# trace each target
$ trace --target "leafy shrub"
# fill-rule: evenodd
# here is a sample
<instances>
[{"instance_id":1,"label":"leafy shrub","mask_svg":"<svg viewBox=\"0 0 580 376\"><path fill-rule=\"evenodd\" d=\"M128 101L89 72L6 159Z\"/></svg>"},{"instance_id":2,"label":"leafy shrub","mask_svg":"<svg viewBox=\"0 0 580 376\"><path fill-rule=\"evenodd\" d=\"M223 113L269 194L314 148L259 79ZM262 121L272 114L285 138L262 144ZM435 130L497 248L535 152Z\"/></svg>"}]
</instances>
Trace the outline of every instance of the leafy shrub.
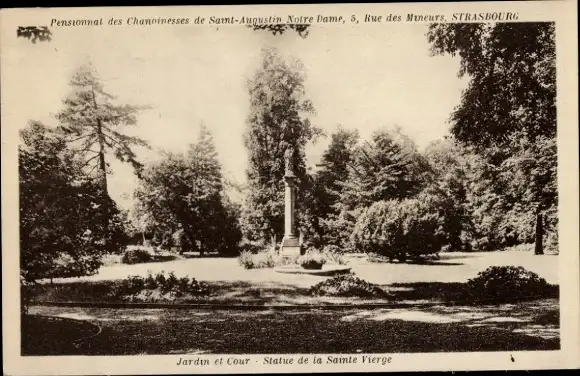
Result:
<instances>
[{"instance_id":1,"label":"leafy shrub","mask_svg":"<svg viewBox=\"0 0 580 376\"><path fill-rule=\"evenodd\" d=\"M484 300L490 300L499 302L523 300L527 298L536 298L545 295L551 287L544 278L542 278L535 273L527 270L520 266L492 266L479 273L477 277L470 279L467 284L470 294L474 297Z\"/></svg>"},{"instance_id":2,"label":"leafy shrub","mask_svg":"<svg viewBox=\"0 0 580 376\"><path fill-rule=\"evenodd\" d=\"M328 260L318 251L313 249L309 249L303 256L298 257L297 262L302 268L307 269L321 269Z\"/></svg>"},{"instance_id":3,"label":"leafy shrub","mask_svg":"<svg viewBox=\"0 0 580 376\"><path fill-rule=\"evenodd\" d=\"M257 252L253 252L246 250L241 252L238 258L238 262L247 269L266 268L270 268L292 264L296 263L298 257L284 257L279 255L274 248L261 248L261 250Z\"/></svg>"},{"instance_id":4,"label":"leafy shrub","mask_svg":"<svg viewBox=\"0 0 580 376\"><path fill-rule=\"evenodd\" d=\"M146 283L145 284L145 279L139 276L130 276L126 278L125 291L129 292L130 293L135 293L139 292L144 289L145 289Z\"/></svg>"},{"instance_id":5,"label":"leafy shrub","mask_svg":"<svg viewBox=\"0 0 580 376\"><path fill-rule=\"evenodd\" d=\"M430 194L421 194L416 198L399 201L394 200L377 202L364 211L358 219L352 234L352 240L355 246L365 252L383 255L392 259L396 258L404 263L408 257L415 258L425 255L438 253L444 245L450 244L444 230L446 221L444 208L447 203L440 197Z\"/></svg>"},{"instance_id":6,"label":"leafy shrub","mask_svg":"<svg viewBox=\"0 0 580 376\"><path fill-rule=\"evenodd\" d=\"M321 282L311 287L310 294L314 296L330 296L353 297L387 297L388 293L376 285L368 282L357 277L352 274L347 274L343 275L339 275Z\"/></svg>"},{"instance_id":7,"label":"leafy shrub","mask_svg":"<svg viewBox=\"0 0 580 376\"><path fill-rule=\"evenodd\" d=\"M254 253L247 251L243 251L240 255L238 259L239 263L247 269L266 268L272 268L278 265L277 259L280 257L271 251L265 251Z\"/></svg>"},{"instance_id":8,"label":"leafy shrub","mask_svg":"<svg viewBox=\"0 0 580 376\"><path fill-rule=\"evenodd\" d=\"M138 276L130 276L125 280L121 289L123 295L128 296L131 301L137 296L136 300L143 300L154 295L161 299L170 299L186 295L196 297L209 295L210 291L209 287L205 282L200 282L193 278L185 277L177 278L173 272L166 275L163 271L153 276L149 271L145 278ZM151 293L156 291L156 294Z\"/></svg>"},{"instance_id":9,"label":"leafy shrub","mask_svg":"<svg viewBox=\"0 0 580 376\"><path fill-rule=\"evenodd\" d=\"M48 271L46 277L51 278L65 278L78 277L84 275L93 275L98 269L92 269L91 271L86 270L81 264L101 264L101 260L94 260L91 262L87 260L81 263L70 254L59 252L52 261L52 269Z\"/></svg>"},{"instance_id":10,"label":"leafy shrub","mask_svg":"<svg viewBox=\"0 0 580 376\"><path fill-rule=\"evenodd\" d=\"M152 272L148 272L146 277L145 280L145 289L149 289L151 290L156 288L157 286L157 281L155 277L150 273Z\"/></svg>"},{"instance_id":11,"label":"leafy shrub","mask_svg":"<svg viewBox=\"0 0 580 376\"><path fill-rule=\"evenodd\" d=\"M152 259L151 252L146 247L140 246L135 246L131 247L128 247L121 260L122 264L133 264L150 262Z\"/></svg>"},{"instance_id":12,"label":"leafy shrub","mask_svg":"<svg viewBox=\"0 0 580 376\"><path fill-rule=\"evenodd\" d=\"M155 285L158 287L163 287L166 285L167 279L164 274L164 272L161 272L157 274L154 279L155 279Z\"/></svg>"}]
</instances>

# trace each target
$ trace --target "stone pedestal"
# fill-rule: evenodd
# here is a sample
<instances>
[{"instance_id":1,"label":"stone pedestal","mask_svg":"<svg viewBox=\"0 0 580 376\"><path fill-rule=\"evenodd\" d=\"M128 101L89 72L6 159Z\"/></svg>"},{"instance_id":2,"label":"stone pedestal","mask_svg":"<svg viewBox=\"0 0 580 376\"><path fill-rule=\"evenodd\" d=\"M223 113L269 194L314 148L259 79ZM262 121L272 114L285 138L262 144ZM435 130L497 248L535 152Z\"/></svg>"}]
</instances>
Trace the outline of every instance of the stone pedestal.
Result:
<instances>
[{"instance_id":1,"label":"stone pedestal","mask_svg":"<svg viewBox=\"0 0 580 376\"><path fill-rule=\"evenodd\" d=\"M284 177L285 185L285 232L280 251L280 256L291 257L296 257L300 256L301 250L300 243L295 230L295 199L296 201L295 192L296 189L295 184L296 176L288 171Z\"/></svg>"}]
</instances>

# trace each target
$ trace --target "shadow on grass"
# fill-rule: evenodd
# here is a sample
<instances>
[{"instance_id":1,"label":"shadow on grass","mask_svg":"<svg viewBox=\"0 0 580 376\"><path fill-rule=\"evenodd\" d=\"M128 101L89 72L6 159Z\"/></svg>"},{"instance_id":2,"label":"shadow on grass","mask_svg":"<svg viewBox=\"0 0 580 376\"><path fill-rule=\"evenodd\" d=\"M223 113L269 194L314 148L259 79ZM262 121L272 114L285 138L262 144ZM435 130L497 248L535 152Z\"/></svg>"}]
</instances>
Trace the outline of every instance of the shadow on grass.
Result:
<instances>
[{"instance_id":1,"label":"shadow on grass","mask_svg":"<svg viewBox=\"0 0 580 376\"><path fill-rule=\"evenodd\" d=\"M449 282L416 282L414 283L395 283L388 286L389 290L395 299L412 301L421 300L448 302L455 302L463 304L485 304L506 303L510 300L497 299L492 296L484 296L476 293L470 289L467 283ZM544 289L535 294L526 296L525 291L519 296L513 299L513 301L524 301L532 299L545 298L559 298L559 287L556 285L549 285Z\"/></svg>"},{"instance_id":2,"label":"shadow on grass","mask_svg":"<svg viewBox=\"0 0 580 376\"><path fill-rule=\"evenodd\" d=\"M202 254L199 252L185 252L180 255L183 257L188 259L211 258L228 258L232 259L237 257L240 255L230 255L224 254L226 255L216 252L206 253Z\"/></svg>"},{"instance_id":3,"label":"shadow on grass","mask_svg":"<svg viewBox=\"0 0 580 376\"><path fill-rule=\"evenodd\" d=\"M291 285L275 282L258 282L236 281L228 282L220 281L218 282L207 282L212 291L211 296L207 298L210 301L218 301L223 304L234 304L238 303L258 304L260 305L283 301L298 299L309 296L309 288L301 288Z\"/></svg>"},{"instance_id":4,"label":"shadow on grass","mask_svg":"<svg viewBox=\"0 0 580 376\"><path fill-rule=\"evenodd\" d=\"M181 256L175 255L159 254L161 255L152 255L151 258L147 259L147 261L132 262L126 263L128 262L122 262L111 265L133 265L142 264L159 263L171 261L174 261L182 258Z\"/></svg>"},{"instance_id":5,"label":"shadow on grass","mask_svg":"<svg viewBox=\"0 0 580 376\"><path fill-rule=\"evenodd\" d=\"M294 353L394 353L556 350L560 347L558 338L547 338L517 333L503 328L486 326L470 327L460 323L439 323L392 319L363 319L353 322L342 318L361 311L341 312L318 312L311 310L290 313L277 311L257 312L207 311L157 311L146 319L133 320L134 310L104 310L100 309L81 313L95 316L104 329L99 335L77 342L76 347L67 344L79 335L70 329L59 331L57 343L54 337L38 338L34 341L23 342L23 354L28 355L120 355L188 353L259 354ZM34 326L22 327L25 337L50 335L58 329L45 329L33 334L28 333Z\"/></svg>"},{"instance_id":6,"label":"shadow on grass","mask_svg":"<svg viewBox=\"0 0 580 376\"><path fill-rule=\"evenodd\" d=\"M206 303L229 304L250 304L261 305L283 301L291 301L297 299L310 297L308 289L276 282L220 281L216 282L206 282L210 289L210 295L198 297L185 295L175 299L173 303ZM106 281L79 281L65 283L39 284L29 287L25 293L23 289L22 296L28 296L34 302L84 302L123 303L127 301L122 298L126 295L126 280Z\"/></svg>"},{"instance_id":7,"label":"shadow on grass","mask_svg":"<svg viewBox=\"0 0 580 376\"><path fill-rule=\"evenodd\" d=\"M405 261L401 261L397 259L391 259L385 256L373 254L374 255L369 255L368 260L373 263L384 264L382 263L391 264L423 265L434 266L460 266L465 264L461 262L456 262L452 260L458 259L462 259L474 257L479 257L476 255L471 256L467 255L458 255L446 254L442 256L437 256L414 258L409 258Z\"/></svg>"},{"instance_id":8,"label":"shadow on grass","mask_svg":"<svg viewBox=\"0 0 580 376\"><path fill-rule=\"evenodd\" d=\"M448 262L444 260L437 260L422 259L418 260L412 260L405 262L406 264L415 265L419 265L438 266L457 266L464 265L463 263L455 262Z\"/></svg>"},{"instance_id":9,"label":"shadow on grass","mask_svg":"<svg viewBox=\"0 0 580 376\"><path fill-rule=\"evenodd\" d=\"M200 296L184 295L173 299L168 303L204 303L258 305L281 304L305 304L309 305L326 304L354 304L363 303L412 302L423 302L467 304L494 304L505 303L510 301L483 296L469 289L466 283L425 282L407 283L397 283L380 286L389 292L389 299L367 298L337 298L329 299L322 297L315 297L310 295L310 289L282 283L269 281L219 281L215 282L206 282L211 292L208 296ZM124 296L127 295L126 281L122 280L114 281L82 281L57 284L37 284L21 296L29 296L32 302L84 302L125 303ZM529 296L521 294L514 301L523 301L542 298L558 298L559 294L558 286L550 285L548 287Z\"/></svg>"},{"instance_id":10,"label":"shadow on grass","mask_svg":"<svg viewBox=\"0 0 580 376\"><path fill-rule=\"evenodd\" d=\"M178 259L181 257L174 255L156 255L152 258L151 262L162 262L173 261Z\"/></svg>"},{"instance_id":11,"label":"shadow on grass","mask_svg":"<svg viewBox=\"0 0 580 376\"><path fill-rule=\"evenodd\" d=\"M60 355L68 353L74 353L78 351L79 341L86 340L93 336L98 335L100 331L100 327L85 321L71 319L31 315L23 315L21 319L21 355Z\"/></svg>"},{"instance_id":12,"label":"shadow on grass","mask_svg":"<svg viewBox=\"0 0 580 376\"><path fill-rule=\"evenodd\" d=\"M32 301L59 302L123 302L117 295L124 281L76 281L65 283L47 283L37 284L28 288L28 295Z\"/></svg>"}]
</instances>

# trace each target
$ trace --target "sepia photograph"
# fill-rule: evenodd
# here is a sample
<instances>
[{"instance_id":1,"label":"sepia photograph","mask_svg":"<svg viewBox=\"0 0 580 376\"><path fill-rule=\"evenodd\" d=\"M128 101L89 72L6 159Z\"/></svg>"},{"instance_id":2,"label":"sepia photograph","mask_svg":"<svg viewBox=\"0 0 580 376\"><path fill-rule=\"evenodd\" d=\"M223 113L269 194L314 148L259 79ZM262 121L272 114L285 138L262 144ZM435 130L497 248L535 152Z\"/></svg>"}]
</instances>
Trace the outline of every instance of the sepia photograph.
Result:
<instances>
[{"instance_id":1,"label":"sepia photograph","mask_svg":"<svg viewBox=\"0 0 580 376\"><path fill-rule=\"evenodd\" d=\"M174 367L214 366L204 355L223 355L222 365L239 366L256 362L246 355L263 355L258 364L269 366L297 364L290 355L325 354L309 359L315 364L388 366L399 353L541 352L561 350L562 258L578 246L560 248L559 131L557 85L556 22L519 20L516 12L416 14L408 12L343 15L331 11L263 17L245 16L240 7L232 17L195 17L195 12L176 12L171 16L125 11L117 17L69 17L70 13L46 13L46 26L19 25L12 33L9 53L2 55L3 110L16 134L17 166L17 222L12 223L19 249L2 250L18 258L20 284L15 307L19 307L19 349L21 357L171 355ZM5 101L6 65L13 89Z\"/></svg>"}]
</instances>

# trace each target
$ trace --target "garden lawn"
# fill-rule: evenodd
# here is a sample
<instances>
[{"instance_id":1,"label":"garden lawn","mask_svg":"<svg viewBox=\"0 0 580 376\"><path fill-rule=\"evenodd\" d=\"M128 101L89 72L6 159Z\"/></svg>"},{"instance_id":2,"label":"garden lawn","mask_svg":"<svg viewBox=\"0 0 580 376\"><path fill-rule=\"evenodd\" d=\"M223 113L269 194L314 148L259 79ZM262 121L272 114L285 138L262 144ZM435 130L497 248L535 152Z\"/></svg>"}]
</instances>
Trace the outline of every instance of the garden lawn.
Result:
<instances>
[{"instance_id":1,"label":"garden lawn","mask_svg":"<svg viewBox=\"0 0 580 376\"><path fill-rule=\"evenodd\" d=\"M442 253L440 259L427 264L378 263L369 261L364 257L350 257L348 263L357 276L375 284L384 285L395 283L438 282L465 282L490 266L521 266L538 274L552 284L558 284L558 255L535 255L529 251L498 251L496 252L478 252L466 253L462 252ZM309 275L293 275L274 272L272 269L244 269L235 258L203 257L174 260L172 261L128 265L119 264L102 267L96 275L78 278L55 279L56 284L77 281L95 281L124 279L132 275L146 276L148 270L155 274L161 271L174 272L177 277L189 276L200 281L222 281L227 282L244 281L250 283L272 283L290 285L298 287L309 287L326 278Z\"/></svg>"},{"instance_id":2,"label":"garden lawn","mask_svg":"<svg viewBox=\"0 0 580 376\"><path fill-rule=\"evenodd\" d=\"M177 298L176 303L243 304L248 305L310 305L341 304L449 302L454 300L460 295L466 281L492 265L519 265L544 277L549 283L557 284L558 256L550 255L537 256L530 252L518 251L506 251L489 253L452 253L442 254L440 259L427 264L405 264L367 261L366 257L351 257L348 263L357 277L378 285L391 293L391 297L384 299L345 298L337 297L314 297L309 295L309 287L327 279L320 276L278 273L271 269L244 269L235 258L222 258L216 257L184 259L165 262L129 265L120 264L102 267L97 275L79 278L55 279L53 284L45 283L36 287L35 301L52 302L123 302L114 292L123 279L133 275L146 276L149 271L154 274L162 271L175 273L177 277L189 276L208 283L212 292L210 296L201 298ZM558 296L556 291L548 296Z\"/></svg>"}]
</instances>

